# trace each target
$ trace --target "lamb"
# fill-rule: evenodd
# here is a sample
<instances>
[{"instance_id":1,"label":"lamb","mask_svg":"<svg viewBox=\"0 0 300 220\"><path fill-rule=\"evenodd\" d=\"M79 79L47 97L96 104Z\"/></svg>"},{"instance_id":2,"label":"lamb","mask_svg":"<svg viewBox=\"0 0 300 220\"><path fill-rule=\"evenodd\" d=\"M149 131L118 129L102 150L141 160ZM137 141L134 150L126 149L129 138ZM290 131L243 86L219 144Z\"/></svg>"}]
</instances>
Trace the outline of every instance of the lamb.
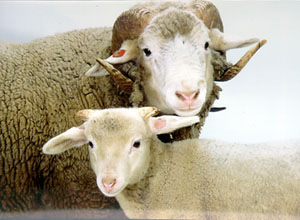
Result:
<instances>
[{"instance_id":1,"label":"lamb","mask_svg":"<svg viewBox=\"0 0 300 220\"><path fill-rule=\"evenodd\" d=\"M204 139L192 139L170 143L163 143L155 135L167 132L199 122L199 118L195 116L185 117L164 115L159 117L154 117L158 110L152 107L143 108L123 108L99 110L81 110L76 114L85 121L82 125L70 129L48 141L43 147L43 152L47 154L59 154L72 148L77 148L88 143L91 166L96 175L96 182L102 193L109 197L114 195L129 218L178 219L265 219L274 218L278 219L299 218L300 214L299 204L300 182L300 140L288 143L253 144L249 145L233 143Z\"/></svg>"},{"instance_id":2,"label":"lamb","mask_svg":"<svg viewBox=\"0 0 300 220\"><path fill-rule=\"evenodd\" d=\"M89 161L87 149L81 148L74 154L66 153L50 159L41 153L41 147L47 140L70 127L77 125L81 122L72 117L78 110L86 108L97 109L116 107L144 106L148 104L143 95L148 97L147 92L142 90L145 80L140 73L140 69L133 61L127 62L118 66L119 70L127 76L135 79L132 92L128 92L122 81L124 77L119 72L112 71L116 75L99 78L87 77L82 75L91 67L95 57L105 58L112 54L112 28L94 28L74 31L40 39L24 44L0 43L0 119L1 125L0 142L1 146L0 167L0 210L5 212L46 208L50 209L75 208L94 208L119 207L114 199L107 199L102 196L93 180L95 175L89 169ZM213 88L201 109L201 120L197 126L181 130L162 138L166 141L170 141L171 137L175 140L198 136L201 128L208 113L219 93L220 88L214 84ZM214 61L219 63L213 65L217 73L217 66L221 68L221 74L231 72L242 68L241 61L225 72L229 65L218 52L213 51ZM259 44L246 54L251 56L259 48ZM250 58L242 59L242 64ZM121 78L122 84L118 83Z\"/></svg>"}]
</instances>

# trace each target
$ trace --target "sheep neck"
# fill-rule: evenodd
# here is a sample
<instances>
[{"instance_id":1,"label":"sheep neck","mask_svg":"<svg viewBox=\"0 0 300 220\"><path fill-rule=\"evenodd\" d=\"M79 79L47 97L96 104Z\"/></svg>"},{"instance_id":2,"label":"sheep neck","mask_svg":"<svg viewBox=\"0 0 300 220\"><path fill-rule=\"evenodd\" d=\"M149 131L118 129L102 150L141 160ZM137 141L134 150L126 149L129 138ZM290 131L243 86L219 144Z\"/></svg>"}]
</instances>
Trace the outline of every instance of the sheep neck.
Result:
<instances>
[{"instance_id":1,"label":"sheep neck","mask_svg":"<svg viewBox=\"0 0 300 220\"><path fill-rule=\"evenodd\" d=\"M131 207L140 207L145 206L146 198L149 197L151 181L152 178L155 177L156 173L159 169L161 161L163 160L164 154L170 144L166 144L161 142L157 137L153 137L151 141L150 152L150 161L148 169L145 175L139 182L135 184L129 185L116 197L121 206L123 210L127 210ZM125 203L125 208L124 206Z\"/></svg>"}]
</instances>

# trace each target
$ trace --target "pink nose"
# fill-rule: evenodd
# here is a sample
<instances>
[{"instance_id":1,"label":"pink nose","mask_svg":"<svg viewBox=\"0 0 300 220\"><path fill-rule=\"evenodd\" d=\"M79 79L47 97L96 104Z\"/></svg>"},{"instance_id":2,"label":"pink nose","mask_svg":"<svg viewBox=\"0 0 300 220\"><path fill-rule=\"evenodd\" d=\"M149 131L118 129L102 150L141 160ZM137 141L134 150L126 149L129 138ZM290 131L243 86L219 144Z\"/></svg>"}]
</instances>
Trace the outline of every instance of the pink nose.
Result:
<instances>
[{"instance_id":1,"label":"pink nose","mask_svg":"<svg viewBox=\"0 0 300 220\"><path fill-rule=\"evenodd\" d=\"M116 183L116 179L114 178L109 177L105 177L103 178L102 179L102 183L107 192L113 191L112 190L113 188Z\"/></svg>"},{"instance_id":2,"label":"pink nose","mask_svg":"<svg viewBox=\"0 0 300 220\"><path fill-rule=\"evenodd\" d=\"M178 98L179 99L185 103L190 105L196 100L199 95L200 91L198 90L195 91L187 92L176 91L175 94Z\"/></svg>"}]
</instances>

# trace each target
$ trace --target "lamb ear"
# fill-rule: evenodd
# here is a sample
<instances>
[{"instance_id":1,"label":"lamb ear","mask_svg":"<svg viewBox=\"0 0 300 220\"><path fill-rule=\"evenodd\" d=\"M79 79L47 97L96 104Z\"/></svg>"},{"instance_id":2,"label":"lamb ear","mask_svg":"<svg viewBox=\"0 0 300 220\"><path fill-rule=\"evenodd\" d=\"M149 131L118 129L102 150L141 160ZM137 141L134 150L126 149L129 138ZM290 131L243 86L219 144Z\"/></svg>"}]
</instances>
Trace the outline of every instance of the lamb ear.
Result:
<instances>
[{"instance_id":1,"label":"lamb ear","mask_svg":"<svg viewBox=\"0 0 300 220\"><path fill-rule=\"evenodd\" d=\"M42 151L46 154L59 154L63 152L72 148L81 146L84 144L88 143L88 141L85 135L84 130L84 125L82 125L78 127L74 127L55 137L49 140L43 147Z\"/></svg>"},{"instance_id":2,"label":"lamb ear","mask_svg":"<svg viewBox=\"0 0 300 220\"><path fill-rule=\"evenodd\" d=\"M169 133L177 129L184 127L190 126L200 121L200 118L197 116L186 117L172 116L162 116L158 117L150 117L148 120L148 124L153 134L160 134Z\"/></svg>"},{"instance_id":3,"label":"lamb ear","mask_svg":"<svg viewBox=\"0 0 300 220\"><path fill-rule=\"evenodd\" d=\"M222 51L226 51L230 49L237 48L245 47L259 41L259 39L257 38L245 38L234 36L230 36L232 35L225 34L217 29L212 29L210 32L211 46L213 49Z\"/></svg>"}]
</instances>

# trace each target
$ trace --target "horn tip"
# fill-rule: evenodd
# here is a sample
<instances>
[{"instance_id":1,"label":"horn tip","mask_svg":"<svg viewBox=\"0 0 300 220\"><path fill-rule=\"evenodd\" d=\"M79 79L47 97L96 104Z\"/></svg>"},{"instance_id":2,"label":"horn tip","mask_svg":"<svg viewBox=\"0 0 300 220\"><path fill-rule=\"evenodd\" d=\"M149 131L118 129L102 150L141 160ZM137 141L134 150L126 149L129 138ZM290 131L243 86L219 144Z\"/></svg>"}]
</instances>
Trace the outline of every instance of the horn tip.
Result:
<instances>
[{"instance_id":1,"label":"horn tip","mask_svg":"<svg viewBox=\"0 0 300 220\"><path fill-rule=\"evenodd\" d=\"M259 42L260 46L262 46L267 43L267 40L264 39Z\"/></svg>"}]
</instances>

